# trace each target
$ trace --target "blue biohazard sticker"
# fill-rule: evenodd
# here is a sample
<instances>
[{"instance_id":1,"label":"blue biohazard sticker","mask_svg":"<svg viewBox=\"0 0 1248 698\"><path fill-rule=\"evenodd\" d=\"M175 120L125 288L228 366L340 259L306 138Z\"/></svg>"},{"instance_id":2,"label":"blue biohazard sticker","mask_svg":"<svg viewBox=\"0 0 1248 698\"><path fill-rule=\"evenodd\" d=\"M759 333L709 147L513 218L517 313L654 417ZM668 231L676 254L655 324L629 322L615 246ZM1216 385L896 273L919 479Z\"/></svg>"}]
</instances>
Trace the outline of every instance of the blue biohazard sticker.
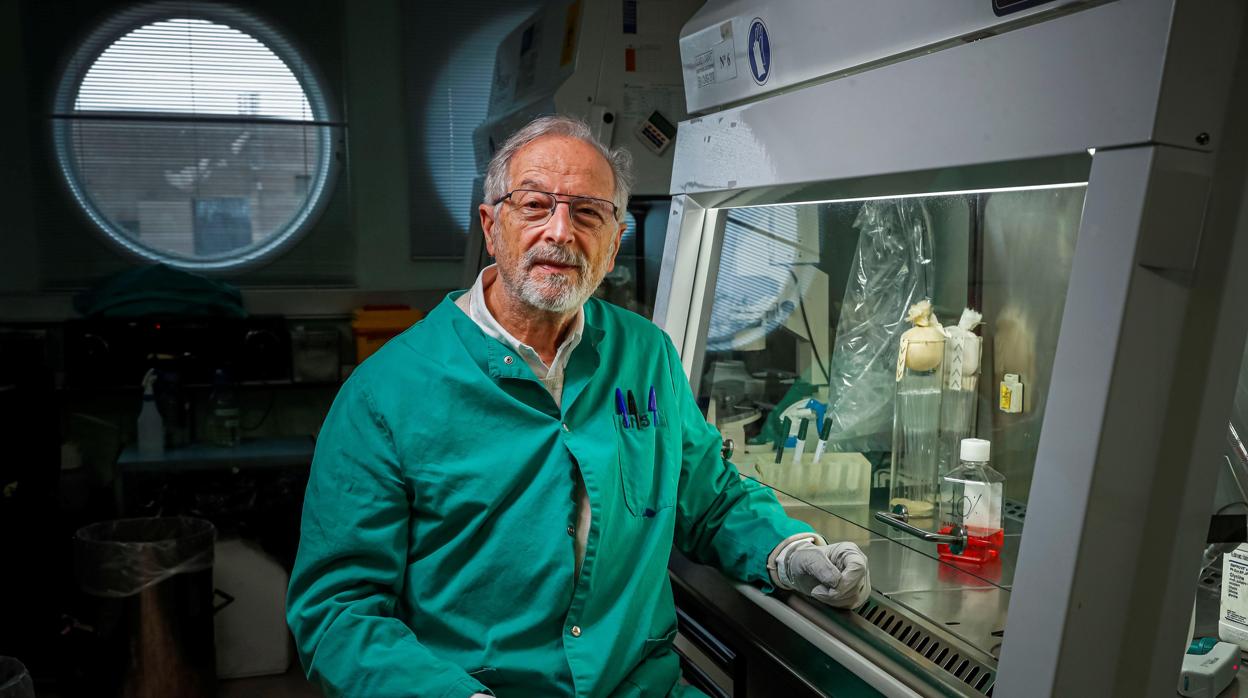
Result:
<instances>
[{"instance_id":1,"label":"blue biohazard sticker","mask_svg":"<svg viewBox=\"0 0 1248 698\"><path fill-rule=\"evenodd\" d=\"M771 65L770 46L767 30L761 19L755 18L751 25L748 36L748 54L752 77L757 84L761 85L765 83L769 77Z\"/></svg>"}]
</instances>

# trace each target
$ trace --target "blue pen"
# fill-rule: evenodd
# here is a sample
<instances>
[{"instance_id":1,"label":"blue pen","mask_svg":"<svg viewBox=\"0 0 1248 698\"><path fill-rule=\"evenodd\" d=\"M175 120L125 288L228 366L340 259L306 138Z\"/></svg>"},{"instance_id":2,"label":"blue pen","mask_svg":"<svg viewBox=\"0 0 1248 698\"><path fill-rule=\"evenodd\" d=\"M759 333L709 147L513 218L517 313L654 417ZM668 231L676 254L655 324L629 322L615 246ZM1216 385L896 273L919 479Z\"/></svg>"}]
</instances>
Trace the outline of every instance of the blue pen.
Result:
<instances>
[{"instance_id":1,"label":"blue pen","mask_svg":"<svg viewBox=\"0 0 1248 698\"><path fill-rule=\"evenodd\" d=\"M630 425L624 396L622 390L616 387L616 397L617 411L623 419L623 425L625 429L630 428Z\"/></svg>"},{"instance_id":2,"label":"blue pen","mask_svg":"<svg viewBox=\"0 0 1248 698\"><path fill-rule=\"evenodd\" d=\"M648 399L648 411L652 413L654 423L656 427L659 425L659 417L656 394L654 387L650 385Z\"/></svg>"}]
</instances>

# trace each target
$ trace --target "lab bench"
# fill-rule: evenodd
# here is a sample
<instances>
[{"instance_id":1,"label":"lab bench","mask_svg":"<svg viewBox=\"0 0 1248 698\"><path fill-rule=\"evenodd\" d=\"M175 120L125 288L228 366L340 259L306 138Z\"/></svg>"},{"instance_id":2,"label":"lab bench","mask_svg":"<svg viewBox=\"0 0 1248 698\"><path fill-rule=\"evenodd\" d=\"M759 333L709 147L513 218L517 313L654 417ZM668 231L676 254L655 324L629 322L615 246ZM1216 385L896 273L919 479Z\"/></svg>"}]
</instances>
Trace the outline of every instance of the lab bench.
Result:
<instances>
[{"instance_id":1,"label":"lab bench","mask_svg":"<svg viewBox=\"0 0 1248 698\"><path fill-rule=\"evenodd\" d=\"M705 627L715 627L727 637L718 642L751 648L735 652L745 669L724 670L733 687L719 686L725 695L781 695L752 681L757 673L770 677L778 671L806 688L792 695L989 696L996 677L997 659L1003 639L1009 596L1010 549L1017 547L1018 532L1007 532L1004 561L982 568L966 565L955 566L938 559L935 545L915 539L899 540L888 528L867 526L779 494L787 513L809 523L828 540L856 542L868 557L873 590L870 600L857 611L839 611L785 591L766 596L752 586L731 582L712 569L695 564L675 552L670 567L679 609ZM699 632L687 633L682 629L696 647ZM861 517L861 510L851 507L846 514ZM738 687L744 675L745 693Z\"/></svg>"},{"instance_id":2,"label":"lab bench","mask_svg":"<svg viewBox=\"0 0 1248 698\"><path fill-rule=\"evenodd\" d=\"M161 456L140 455L134 447L125 448L119 458L115 488L118 510L125 517L186 515L204 518L216 524L219 537L235 536L255 540L287 569L292 565L297 547L303 498L315 445L311 437L243 439L235 448L196 443L186 447L166 449Z\"/></svg>"},{"instance_id":3,"label":"lab bench","mask_svg":"<svg viewBox=\"0 0 1248 698\"><path fill-rule=\"evenodd\" d=\"M159 455L141 454L135 446L124 448L117 463L122 473L157 471L187 471L228 469L236 472L245 468L266 468L308 465L313 455L315 443L313 439L305 436L256 439L244 439L234 447L202 443L197 443L184 447L167 449Z\"/></svg>"},{"instance_id":4,"label":"lab bench","mask_svg":"<svg viewBox=\"0 0 1248 698\"><path fill-rule=\"evenodd\" d=\"M1009 591L933 559L934 547L926 553L894 545L875 533L864 539L858 526L829 515L817 529L831 540L856 540L869 557L873 594L865 606L855 611L832 609L795 594L779 591L767 596L752 586L729 580L713 568L696 564L674 551L670 566L681 631L678 649L686 663L714 664L715 669L686 669L686 674L718 679L714 685L701 687L711 695L862 696L966 696L976 687L990 695L1005 625ZM1216 637L1219 612L1218 585L1206 583L1197 588L1195 637ZM1236 679L1217 698L1248 697L1248 667L1242 662ZM953 681L936 667L947 663L955 670L965 662L964 681ZM809 521L800 504L785 508ZM1007 545L1017 545L1018 533L1007 534ZM727 652L707 648L726 647Z\"/></svg>"}]
</instances>

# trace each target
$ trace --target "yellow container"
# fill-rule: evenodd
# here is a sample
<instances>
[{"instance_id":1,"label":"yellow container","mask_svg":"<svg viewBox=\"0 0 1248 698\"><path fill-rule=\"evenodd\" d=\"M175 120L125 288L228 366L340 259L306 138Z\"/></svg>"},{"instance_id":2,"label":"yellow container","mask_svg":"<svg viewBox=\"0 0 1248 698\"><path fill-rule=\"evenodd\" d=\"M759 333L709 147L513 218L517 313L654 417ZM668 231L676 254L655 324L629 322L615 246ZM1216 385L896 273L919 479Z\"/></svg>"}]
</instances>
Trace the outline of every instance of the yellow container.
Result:
<instances>
[{"instance_id":1,"label":"yellow container","mask_svg":"<svg viewBox=\"0 0 1248 698\"><path fill-rule=\"evenodd\" d=\"M393 306L368 306L355 310L352 327L356 342L356 362L361 363L389 340L402 332L424 317L424 313L406 306L397 305Z\"/></svg>"}]
</instances>

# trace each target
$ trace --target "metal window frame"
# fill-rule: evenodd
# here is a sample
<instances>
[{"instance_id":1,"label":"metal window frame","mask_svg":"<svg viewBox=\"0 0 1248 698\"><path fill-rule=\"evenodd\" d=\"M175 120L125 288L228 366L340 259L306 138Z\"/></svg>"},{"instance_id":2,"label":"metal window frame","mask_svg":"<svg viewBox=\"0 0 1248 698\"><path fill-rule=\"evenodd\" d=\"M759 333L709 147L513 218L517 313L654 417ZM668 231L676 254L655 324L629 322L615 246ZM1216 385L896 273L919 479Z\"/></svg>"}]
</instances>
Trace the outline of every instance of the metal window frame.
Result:
<instances>
[{"instance_id":1,"label":"metal window frame","mask_svg":"<svg viewBox=\"0 0 1248 698\"><path fill-rule=\"evenodd\" d=\"M305 52L283 32L251 12L225 4L183 0L167 0L138 5L113 14L88 35L65 62L50 110L53 154L63 185L93 229L97 230L112 247L137 260L162 263L197 272L245 272L269 262L298 242L315 224L326 207L340 172L335 131L346 126L327 94L326 83ZM292 123L316 128L319 165L311 181L306 200L290 221L265 239L230 253L190 257L157 250L142 244L101 211L77 173L70 130L73 121L79 118L73 107L81 82L99 56L128 32L151 23L176 18L200 19L237 29L261 43L286 64L301 85L313 114L312 121L261 120L265 123ZM210 123L251 121L207 116L190 117L171 112L171 120ZM88 119L127 117L111 113L86 115ZM159 120L151 114L134 114L134 119Z\"/></svg>"}]
</instances>

